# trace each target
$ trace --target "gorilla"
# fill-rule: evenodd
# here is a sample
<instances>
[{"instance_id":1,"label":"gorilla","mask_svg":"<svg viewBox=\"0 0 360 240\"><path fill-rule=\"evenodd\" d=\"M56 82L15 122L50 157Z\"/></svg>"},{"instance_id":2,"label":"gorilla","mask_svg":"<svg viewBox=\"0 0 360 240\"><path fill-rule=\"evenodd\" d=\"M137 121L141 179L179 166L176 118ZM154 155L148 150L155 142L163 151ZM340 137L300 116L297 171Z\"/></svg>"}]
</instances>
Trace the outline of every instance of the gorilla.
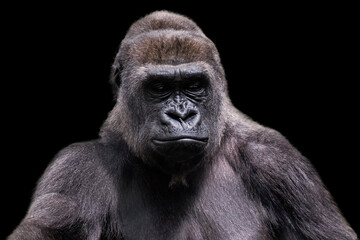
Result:
<instances>
[{"instance_id":1,"label":"gorilla","mask_svg":"<svg viewBox=\"0 0 360 240\"><path fill-rule=\"evenodd\" d=\"M356 234L344 218L310 162L302 155L278 132L258 124L237 110L230 101L225 76L216 47L193 21L184 16L166 11L156 11L133 23L122 42L113 63L110 80L116 102L100 130L99 139L70 145L57 154L39 181L27 214L8 239L157 239L217 239L258 239L357 239Z\"/></svg>"}]
</instances>

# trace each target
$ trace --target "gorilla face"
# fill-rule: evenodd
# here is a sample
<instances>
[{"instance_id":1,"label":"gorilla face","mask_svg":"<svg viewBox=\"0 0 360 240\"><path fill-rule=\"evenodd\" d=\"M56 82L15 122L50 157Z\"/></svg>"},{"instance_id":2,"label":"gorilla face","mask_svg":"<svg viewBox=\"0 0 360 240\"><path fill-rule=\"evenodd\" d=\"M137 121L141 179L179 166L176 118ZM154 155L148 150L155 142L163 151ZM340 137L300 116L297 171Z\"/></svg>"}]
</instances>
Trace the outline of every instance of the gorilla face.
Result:
<instances>
[{"instance_id":1,"label":"gorilla face","mask_svg":"<svg viewBox=\"0 0 360 240\"><path fill-rule=\"evenodd\" d=\"M117 98L117 103L108 120L108 125L120 133L134 154L146 163L156 167L170 174L182 174L189 171L197 166L213 152L220 140L221 128L220 123L221 94L225 92L225 82L221 65L216 49L211 41L200 30L188 27L193 30L173 29L170 22L166 22L167 26L153 18L151 22L146 23L146 16L140 25L134 24L123 41L113 66L112 82L115 87ZM146 33L142 28L147 29Z\"/></svg>"},{"instance_id":2,"label":"gorilla face","mask_svg":"<svg viewBox=\"0 0 360 240\"><path fill-rule=\"evenodd\" d=\"M203 120L205 109L203 105L207 103L207 99L209 90L209 83L208 76L205 75L202 69L191 64L186 64L178 66L159 66L156 70L149 74L142 87L145 98L146 106L146 112L153 111L157 114L151 124L150 133L150 145L152 150L165 158L175 162L185 162L200 155L206 147L209 136L208 128Z\"/></svg>"},{"instance_id":3,"label":"gorilla face","mask_svg":"<svg viewBox=\"0 0 360 240\"><path fill-rule=\"evenodd\" d=\"M126 107L132 127L122 131L132 132L127 136L134 136L126 140L138 156L146 162L170 174L176 174L188 171L196 167L201 161L209 150L208 149L216 135L216 128L218 108L216 107L213 89L211 83L211 76L208 72L213 71L210 66L201 62L196 63L192 62L172 65L164 64L147 64L129 72L136 73L125 79L136 79L136 86L123 82L119 95L122 105L126 102ZM135 138L135 143L131 144L133 138ZM125 100L122 96L126 96Z\"/></svg>"}]
</instances>

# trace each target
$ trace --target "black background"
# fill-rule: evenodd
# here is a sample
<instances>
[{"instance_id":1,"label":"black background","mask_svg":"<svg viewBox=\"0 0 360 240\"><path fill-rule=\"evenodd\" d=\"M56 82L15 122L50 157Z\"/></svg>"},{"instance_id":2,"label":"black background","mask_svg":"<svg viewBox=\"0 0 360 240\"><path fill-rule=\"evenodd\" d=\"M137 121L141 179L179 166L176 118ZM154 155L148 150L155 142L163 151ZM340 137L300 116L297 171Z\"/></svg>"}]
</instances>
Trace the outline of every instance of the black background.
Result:
<instances>
[{"instance_id":1,"label":"black background","mask_svg":"<svg viewBox=\"0 0 360 240\"><path fill-rule=\"evenodd\" d=\"M193 5L182 1L168 5L153 4L149 6L136 2L124 5L107 3L79 5L61 4L25 5L21 3L2 7L2 73L1 77L2 121L2 142L1 172L2 184L1 211L5 227L1 227L1 237L9 234L25 215L36 183L51 159L60 149L71 143L96 138L100 127L113 105L109 82L110 67L121 41L132 22L154 10L167 9L187 15L195 21L218 48L229 84L229 92L235 106L256 121L279 131L289 139L292 144L311 160L345 216L355 230L359 232L358 156L359 137L358 112L359 108L358 89L355 81L359 80L355 37L358 30L355 23L354 6L321 4L297 5L260 5Z\"/></svg>"}]
</instances>

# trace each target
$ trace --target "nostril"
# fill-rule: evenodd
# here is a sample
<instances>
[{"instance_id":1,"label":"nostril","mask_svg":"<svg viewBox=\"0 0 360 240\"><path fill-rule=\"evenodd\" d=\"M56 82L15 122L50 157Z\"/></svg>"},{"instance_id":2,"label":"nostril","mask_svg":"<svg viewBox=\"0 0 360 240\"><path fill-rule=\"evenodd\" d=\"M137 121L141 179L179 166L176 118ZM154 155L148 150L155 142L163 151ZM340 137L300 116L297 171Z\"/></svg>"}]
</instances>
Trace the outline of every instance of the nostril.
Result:
<instances>
[{"instance_id":1,"label":"nostril","mask_svg":"<svg viewBox=\"0 0 360 240\"><path fill-rule=\"evenodd\" d=\"M197 113L198 112L190 110L183 113L176 111L170 111L166 112L166 115L171 119L178 121L185 121L183 122L190 121L195 115L196 117Z\"/></svg>"},{"instance_id":2,"label":"nostril","mask_svg":"<svg viewBox=\"0 0 360 240\"><path fill-rule=\"evenodd\" d=\"M185 121L188 121L189 120L193 117L197 115L197 112L193 111L189 111L184 117L185 118L181 118Z\"/></svg>"},{"instance_id":3,"label":"nostril","mask_svg":"<svg viewBox=\"0 0 360 240\"><path fill-rule=\"evenodd\" d=\"M165 113L172 119L179 120L181 118L178 114L171 112L169 112Z\"/></svg>"}]
</instances>

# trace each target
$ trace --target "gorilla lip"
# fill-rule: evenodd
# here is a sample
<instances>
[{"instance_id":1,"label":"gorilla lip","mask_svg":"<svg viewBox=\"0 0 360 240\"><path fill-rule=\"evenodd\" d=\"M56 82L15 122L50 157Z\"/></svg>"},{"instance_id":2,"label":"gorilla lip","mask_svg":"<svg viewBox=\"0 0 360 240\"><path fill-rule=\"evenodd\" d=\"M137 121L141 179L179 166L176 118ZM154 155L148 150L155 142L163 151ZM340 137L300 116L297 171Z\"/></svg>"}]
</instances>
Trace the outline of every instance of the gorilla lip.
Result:
<instances>
[{"instance_id":1,"label":"gorilla lip","mask_svg":"<svg viewBox=\"0 0 360 240\"><path fill-rule=\"evenodd\" d=\"M207 143L208 139L209 138L199 138L191 137L185 136L187 137L177 137L162 139L153 139L152 141L157 144L165 144L170 142L187 143L195 142L200 143Z\"/></svg>"},{"instance_id":2,"label":"gorilla lip","mask_svg":"<svg viewBox=\"0 0 360 240\"><path fill-rule=\"evenodd\" d=\"M168 138L156 139L152 139L152 141L155 146L155 151L168 160L173 163L183 163L191 161L194 157L200 155L204 150L207 144L208 138L203 137L183 136L173 136Z\"/></svg>"}]
</instances>

